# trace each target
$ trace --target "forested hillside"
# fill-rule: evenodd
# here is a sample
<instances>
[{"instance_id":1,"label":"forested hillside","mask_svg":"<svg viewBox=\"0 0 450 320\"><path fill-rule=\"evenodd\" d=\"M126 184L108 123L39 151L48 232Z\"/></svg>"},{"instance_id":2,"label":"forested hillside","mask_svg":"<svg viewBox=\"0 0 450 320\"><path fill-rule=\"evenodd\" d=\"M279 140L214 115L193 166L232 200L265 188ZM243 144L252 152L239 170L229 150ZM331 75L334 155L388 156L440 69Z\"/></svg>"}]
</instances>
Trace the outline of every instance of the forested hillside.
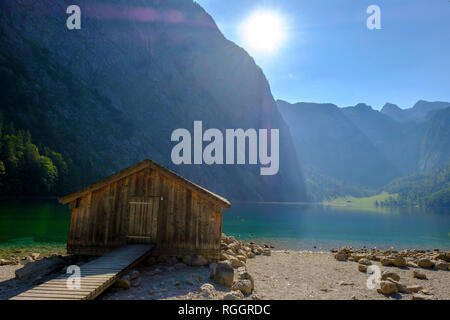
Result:
<instances>
[{"instance_id":1,"label":"forested hillside","mask_svg":"<svg viewBox=\"0 0 450 320\"><path fill-rule=\"evenodd\" d=\"M193 0L141 0L97 2L81 0L76 3L82 8L82 29L69 31L66 27L66 10L72 1L24 0L19 3L12 1L0 1L0 99L2 103L0 107L7 123L13 123L18 128L30 132L33 144L47 147L73 162L77 177L69 182L73 190L148 158L209 189L232 200L306 201L304 182L294 150L289 130L279 113L264 74L247 52L225 38L211 17ZM231 129L280 129L280 160L278 175L260 176L260 165L174 165L171 160L171 134L175 129L184 128L192 132L194 120L202 120L204 128ZM144 20L136 12L146 15L150 12L155 19ZM45 156L43 148L39 147L39 154Z\"/></svg>"},{"instance_id":2,"label":"forested hillside","mask_svg":"<svg viewBox=\"0 0 450 320\"><path fill-rule=\"evenodd\" d=\"M0 194L5 195L34 195L39 196L52 194L55 195L62 195L70 189L70 184L80 173L76 171L70 159L65 159L61 154L56 152L45 146L38 147L33 143L32 138L29 132L20 129L16 129L12 123L5 123L2 114L0 114Z\"/></svg>"},{"instance_id":3,"label":"forested hillside","mask_svg":"<svg viewBox=\"0 0 450 320\"><path fill-rule=\"evenodd\" d=\"M450 206L450 162L443 166L429 171L418 173L404 178L396 179L382 189L391 193L395 193L399 195L397 199L393 199L389 201L382 202L381 205L389 206L410 205L414 205L432 207L437 207Z\"/></svg>"}]
</instances>

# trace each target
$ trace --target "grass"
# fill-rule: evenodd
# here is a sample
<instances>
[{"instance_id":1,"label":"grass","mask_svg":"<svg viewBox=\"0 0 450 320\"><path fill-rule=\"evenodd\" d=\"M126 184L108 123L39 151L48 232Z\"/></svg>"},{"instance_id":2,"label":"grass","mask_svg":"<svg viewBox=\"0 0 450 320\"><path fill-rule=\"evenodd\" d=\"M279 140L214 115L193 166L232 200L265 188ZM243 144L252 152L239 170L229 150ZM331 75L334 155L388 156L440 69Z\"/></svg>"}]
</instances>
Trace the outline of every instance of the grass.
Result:
<instances>
[{"instance_id":1,"label":"grass","mask_svg":"<svg viewBox=\"0 0 450 320\"><path fill-rule=\"evenodd\" d=\"M376 209L382 209L381 207L377 207L375 203L378 201L378 203L388 200L390 197L397 198L399 194L392 194L385 192L372 196L368 197L357 197L349 196L337 198L330 200L326 200L322 203L327 206L342 207L358 209L367 209L371 210Z\"/></svg>"}]
</instances>

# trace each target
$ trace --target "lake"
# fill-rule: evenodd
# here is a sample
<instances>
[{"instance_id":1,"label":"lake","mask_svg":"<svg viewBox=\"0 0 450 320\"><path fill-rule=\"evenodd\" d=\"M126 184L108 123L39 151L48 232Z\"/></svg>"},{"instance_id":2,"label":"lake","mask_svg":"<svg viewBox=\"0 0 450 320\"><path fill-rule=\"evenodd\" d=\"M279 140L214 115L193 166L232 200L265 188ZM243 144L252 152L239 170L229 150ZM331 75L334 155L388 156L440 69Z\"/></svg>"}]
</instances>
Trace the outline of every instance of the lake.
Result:
<instances>
[{"instance_id":1,"label":"lake","mask_svg":"<svg viewBox=\"0 0 450 320\"><path fill-rule=\"evenodd\" d=\"M417 208L411 208L360 210L351 208L325 207L321 205L254 204L234 203L229 210L224 211L223 220L223 230L226 234L236 236L243 240L252 239L274 245L277 249L312 250L326 250L343 246L388 248L393 247L397 249L412 248L450 250L450 210L425 210ZM66 241L70 215L68 207L58 204L56 200L0 200L0 246L52 244L60 244Z\"/></svg>"}]
</instances>

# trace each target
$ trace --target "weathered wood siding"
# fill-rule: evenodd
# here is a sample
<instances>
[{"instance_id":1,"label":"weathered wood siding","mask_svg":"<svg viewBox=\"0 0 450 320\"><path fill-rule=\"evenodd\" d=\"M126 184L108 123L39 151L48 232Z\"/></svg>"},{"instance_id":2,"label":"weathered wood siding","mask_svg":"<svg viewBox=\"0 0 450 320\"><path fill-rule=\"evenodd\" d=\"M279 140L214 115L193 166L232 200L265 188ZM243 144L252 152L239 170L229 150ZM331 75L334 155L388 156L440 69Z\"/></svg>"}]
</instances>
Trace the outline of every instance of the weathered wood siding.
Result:
<instances>
[{"instance_id":1,"label":"weathered wood siding","mask_svg":"<svg viewBox=\"0 0 450 320\"><path fill-rule=\"evenodd\" d=\"M222 228L222 207L213 200L205 196L187 188L154 170L148 168L116 181L100 189L94 191L71 203L72 210L68 240L68 252L78 254L100 255L126 243L152 243L156 244L154 252L158 255L182 256L188 254L201 254L208 258L219 259L220 239Z\"/></svg>"}]
</instances>

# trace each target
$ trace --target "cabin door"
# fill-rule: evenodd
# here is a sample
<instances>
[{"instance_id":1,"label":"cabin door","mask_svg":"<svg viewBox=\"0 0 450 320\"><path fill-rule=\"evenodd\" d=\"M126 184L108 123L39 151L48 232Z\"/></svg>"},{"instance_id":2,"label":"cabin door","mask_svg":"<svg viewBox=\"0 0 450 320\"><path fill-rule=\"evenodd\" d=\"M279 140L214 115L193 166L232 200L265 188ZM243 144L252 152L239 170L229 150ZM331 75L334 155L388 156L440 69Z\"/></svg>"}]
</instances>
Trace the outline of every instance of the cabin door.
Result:
<instances>
[{"instance_id":1,"label":"cabin door","mask_svg":"<svg viewBox=\"0 0 450 320\"><path fill-rule=\"evenodd\" d=\"M161 199L158 195L157 197L133 197L129 202L129 221L127 239L127 243L156 243L158 210Z\"/></svg>"}]
</instances>

